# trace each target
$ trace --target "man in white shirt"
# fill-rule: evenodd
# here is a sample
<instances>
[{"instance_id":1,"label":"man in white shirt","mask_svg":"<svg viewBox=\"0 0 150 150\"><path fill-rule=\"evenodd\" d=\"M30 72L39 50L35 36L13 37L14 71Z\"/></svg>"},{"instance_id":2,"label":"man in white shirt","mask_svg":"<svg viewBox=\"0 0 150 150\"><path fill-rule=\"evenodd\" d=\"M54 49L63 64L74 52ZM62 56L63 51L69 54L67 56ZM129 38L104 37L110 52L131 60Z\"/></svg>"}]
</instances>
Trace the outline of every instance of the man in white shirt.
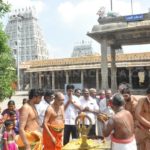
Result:
<instances>
[{"instance_id":1,"label":"man in white shirt","mask_svg":"<svg viewBox=\"0 0 150 150\"><path fill-rule=\"evenodd\" d=\"M92 121L92 127L90 131L89 132L88 136L89 136L91 137L96 135L95 127L96 121L96 113L100 112L99 111L99 108L95 99L94 99L90 96L89 91L86 87L84 90L83 88L83 95L80 99L81 107L82 107L82 111L85 112L88 117L90 117L90 118ZM87 120L85 120L85 125L87 126L89 125L89 121Z\"/></svg>"},{"instance_id":2,"label":"man in white shirt","mask_svg":"<svg viewBox=\"0 0 150 150\"><path fill-rule=\"evenodd\" d=\"M80 98L81 94L81 89L77 88L76 90L75 88L74 95L79 98Z\"/></svg>"},{"instance_id":3,"label":"man in white shirt","mask_svg":"<svg viewBox=\"0 0 150 150\"><path fill-rule=\"evenodd\" d=\"M54 100L54 92L49 90L46 90L44 94L44 99L43 97L40 103L36 105L36 109L38 113L40 126L42 127L43 126L43 122L45 114L45 113L48 107Z\"/></svg>"},{"instance_id":4,"label":"man in white shirt","mask_svg":"<svg viewBox=\"0 0 150 150\"><path fill-rule=\"evenodd\" d=\"M78 137L77 128L76 130L75 121L76 117L77 117L80 110L80 103L79 99L75 96L73 94L74 90L74 86L72 85L67 85L66 89L67 93L67 95L65 95L64 103L65 117L65 121L64 136L64 142L63 140L64 145L68 143L70 138L70 134L72 134L72 137L73 139Z\"/></svg>"}]
</instances>

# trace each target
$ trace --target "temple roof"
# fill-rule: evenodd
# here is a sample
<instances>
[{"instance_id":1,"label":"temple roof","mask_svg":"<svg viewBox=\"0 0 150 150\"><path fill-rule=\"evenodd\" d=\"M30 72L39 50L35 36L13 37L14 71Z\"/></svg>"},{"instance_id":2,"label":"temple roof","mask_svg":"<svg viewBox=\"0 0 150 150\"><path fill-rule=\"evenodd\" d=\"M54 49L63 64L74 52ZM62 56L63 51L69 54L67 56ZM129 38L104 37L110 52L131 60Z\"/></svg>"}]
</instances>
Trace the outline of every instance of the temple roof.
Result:
<instances>
[{"instance_id":1,"label":"temple roof","mask_svg":"<svg viewBox=\"0 0 150 150\"><path fill-rule=\"evenodd\" d=\"M20 66L19 68L22 69L36 68L51 67L74 66L82 65L93 64L100 64L101 60L101 56L99 55L89 55L91 56L87 56L75 58L66 58L54 59L42 60L38 60L23 62ZM126 62L135 64L136 62L136 67L139 63L140 62L150 62L150 52L146 52L142 53L138 53L124 54L120 54L116 55L116 62L119 63L124 63ZM111 58L112 57L108 56L108 62L111 62Z\"/></svg>"}]
</instances>

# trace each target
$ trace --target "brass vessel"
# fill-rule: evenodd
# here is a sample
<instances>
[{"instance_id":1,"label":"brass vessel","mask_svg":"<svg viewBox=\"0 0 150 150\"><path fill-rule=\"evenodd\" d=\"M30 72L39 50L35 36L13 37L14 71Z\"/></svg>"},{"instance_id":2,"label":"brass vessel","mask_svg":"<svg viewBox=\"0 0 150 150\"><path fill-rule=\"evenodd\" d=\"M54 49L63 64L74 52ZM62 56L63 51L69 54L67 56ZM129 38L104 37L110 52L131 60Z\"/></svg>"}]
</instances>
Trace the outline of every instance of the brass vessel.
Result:
<instances>
[{"instance_id":1,"label":"brass vessel","mask_svg":"<svg viewBox=\"0 0 150 150\"><path fill-rule=\"evenodd\" d=\"M67 145L64 146L62 150L110 150L110 142L105 141L104 143L102 140L97 140L87 139L88 135L89 132L92 126L92 122L89 116L88 117L85 113L81 112L83 113L79 114L75 121L76 126L78 130L80 137L81 138L70 141ZM85 124L85 120L86 118L89 122L89 126L87 127Z\"/></svg>"}]
</instances>

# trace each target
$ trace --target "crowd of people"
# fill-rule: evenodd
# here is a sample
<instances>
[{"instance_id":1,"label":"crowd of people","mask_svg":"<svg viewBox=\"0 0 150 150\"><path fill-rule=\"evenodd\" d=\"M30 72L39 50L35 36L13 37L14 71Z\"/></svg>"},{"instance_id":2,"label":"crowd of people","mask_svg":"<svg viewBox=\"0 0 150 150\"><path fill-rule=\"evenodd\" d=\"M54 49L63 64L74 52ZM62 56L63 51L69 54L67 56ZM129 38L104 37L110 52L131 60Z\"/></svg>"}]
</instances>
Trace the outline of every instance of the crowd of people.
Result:
<instances>
[{"instance_id":1,"label":"crowd of people","mask_svg":"<svg viewBox=\"0 0 150 150\"><path fill-rule=\"evenodd\" d=\"M66 85L66 94L59 92L54 92L50 90L44 91L40 89L31 89L29 92L29 99L23 99L23 104L21 108L17 109L15 106L15 101L11 100L8 103L8 108L2 111L0 118L0 145L2 150L18 150L16 149L25 150L62 150L62 145L66 145L71 139L77 139L81 135L79 135L75 124L75 120L80 113L83 112L91 119L92 126L88 134L88 138L100 138L107 137L107 140L111 140L111 150L150 150L150 88L148 88L145 95L139 99L135 96L132 95L130 88L127 84L121 84L118 88L118 93L112 93L111 89L97 91L93 88L89 89L88 88L80 89L74 89L74 85ZM87 128L90 124L89 120L84 121Z\"/></svg>"}]
</instances>

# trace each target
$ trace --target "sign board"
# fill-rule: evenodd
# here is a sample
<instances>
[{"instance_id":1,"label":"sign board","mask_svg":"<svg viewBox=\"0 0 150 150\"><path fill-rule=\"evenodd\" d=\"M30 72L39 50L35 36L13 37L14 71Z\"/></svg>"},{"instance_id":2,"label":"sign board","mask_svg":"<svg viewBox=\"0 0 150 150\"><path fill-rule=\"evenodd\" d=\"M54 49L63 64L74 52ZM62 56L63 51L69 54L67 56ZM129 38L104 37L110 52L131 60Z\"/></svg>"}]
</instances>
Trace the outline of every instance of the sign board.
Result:
<instances>
[{"instance_id":1,"label":"sign board","mask_svg":"<svg viewBox=\"0 0 150 150\"><path fill-rule=\"evenodd\" d=\"M144 20L144 15L142 14L136 14L138 15L133 15L125 16L125 20L128 22L131 22Z\"/></svg>"}]
</instances>

